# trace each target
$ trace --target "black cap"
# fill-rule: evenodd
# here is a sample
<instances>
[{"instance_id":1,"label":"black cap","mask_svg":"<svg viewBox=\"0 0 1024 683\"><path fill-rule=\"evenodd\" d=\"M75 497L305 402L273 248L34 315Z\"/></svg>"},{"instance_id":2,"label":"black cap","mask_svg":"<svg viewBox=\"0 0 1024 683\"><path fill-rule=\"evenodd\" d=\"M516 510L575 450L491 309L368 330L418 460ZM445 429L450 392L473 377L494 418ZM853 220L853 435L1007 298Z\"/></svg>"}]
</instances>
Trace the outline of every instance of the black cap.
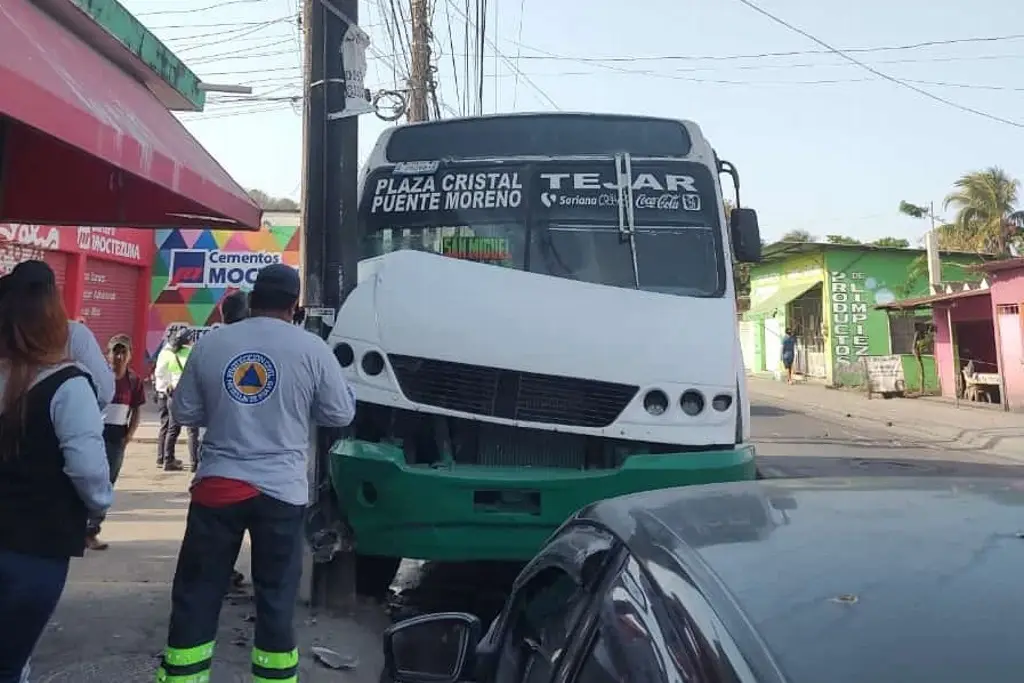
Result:
<instances>
[{"instance_id":1,"label":"black cap","mask_svg":"<svg viewBox=\"0 0 1024 683\"><path fill-rule=\"evenodd\" d=\"M223 298L221 305L221 313L224 324L232 324L244 319L248 316L248 296L246 292L242 291L237 291Z\"/></svg>"},{"instance_id":2,"label":"black cap","mask_svg":"<svg viewBox=\"0 0 1024 683\"><path fill-rule=\"evenodd\" d=\"M266 266L258 272L253 288L253 292L276 293L285 294L298 300L301 290L301 284L299 275L296 269L285 264L277 263Z\"/></svg>"},{"instance_id":3,"label":"black cap","mask_svg":"<svg viewBox=\"0 0 1024 683\"><path fill-rule=\"evenodd\" d=\"M8 275L0 277L0 297L16 289L38 286L49 288L56 288L56 277L50 266L41 260L27 260L17 264Z\"/></svg>"},{"instance_id":4,"label":"black cap","mask_svg":"<svg viewBox=\"0 0 1024 683\"><path fill-rule=\"evenodd\" d=\"M20 284L35 284L52 286L56 286L56 278L54 272L50 266L43 261L39 260L26 260L16 265L10 272L10 276Z\"/></svg>"}]
</instances>

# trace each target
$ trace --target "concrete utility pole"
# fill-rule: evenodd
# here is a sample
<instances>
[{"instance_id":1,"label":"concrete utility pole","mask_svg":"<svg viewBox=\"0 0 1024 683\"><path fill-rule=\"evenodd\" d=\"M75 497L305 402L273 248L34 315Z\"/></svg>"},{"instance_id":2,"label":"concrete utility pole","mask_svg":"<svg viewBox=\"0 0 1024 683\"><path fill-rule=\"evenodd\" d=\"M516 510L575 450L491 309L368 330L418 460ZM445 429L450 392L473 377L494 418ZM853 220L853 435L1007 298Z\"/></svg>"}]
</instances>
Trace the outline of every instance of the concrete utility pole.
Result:
<instances>
[{"instance_id":1,"label":"concrete utility pole","mask_svg":"<svg viewBox=\"0 0 1024 683\"><path fill-rule=\"evenodd\" d=\"M411 63L409 84L410 96L407 117L408 122L418 122L430 120L429 98L433 88L432 82L429 13L429 0L411 0Z\"/></svg>"},{"instance_id":2,"label":"concrete utility pole","mask_svg":"<svg viewBox=\"0 0 1024 683\"><path fill-rule=\"evenodd\" d=\"M358 172L358 116L346 116L346 68L343 50L347 30L358 21L358 0L303 0L305 56L303 220L301 249L305 307L337 311L345 297L355 286L358 262L357 184ZM345 608L355 599L355 557L347 551L334 552L339 546L339 515L329 490L329 448L339 435L335 430L319 430L314 441L316 451L311 463L311 521L306 529L317 560L308 563L303 593L314 606ZM326 339L334 320L310 316L306 324Z\"/></svg>"}]
</instances>

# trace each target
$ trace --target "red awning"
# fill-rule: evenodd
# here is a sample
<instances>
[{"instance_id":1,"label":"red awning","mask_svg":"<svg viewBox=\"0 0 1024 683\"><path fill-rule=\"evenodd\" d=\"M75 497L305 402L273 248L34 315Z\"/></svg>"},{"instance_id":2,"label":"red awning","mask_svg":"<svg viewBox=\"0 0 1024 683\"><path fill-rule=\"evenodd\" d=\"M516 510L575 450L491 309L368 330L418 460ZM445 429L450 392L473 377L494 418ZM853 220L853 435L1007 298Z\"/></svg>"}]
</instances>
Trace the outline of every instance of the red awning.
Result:
<instances>
[{"instance_id":1,"label":"red awning","mask_svg":"<svg viewBox=\"0 0 1024 683\"><path fill-rule=\"evenodd\" d=\"M0 197L0 222L169 228L173 227L260 228L261 212L243 190L148 89L27 0L1 0L0 5Z\"/></svg>"}]
</instances>

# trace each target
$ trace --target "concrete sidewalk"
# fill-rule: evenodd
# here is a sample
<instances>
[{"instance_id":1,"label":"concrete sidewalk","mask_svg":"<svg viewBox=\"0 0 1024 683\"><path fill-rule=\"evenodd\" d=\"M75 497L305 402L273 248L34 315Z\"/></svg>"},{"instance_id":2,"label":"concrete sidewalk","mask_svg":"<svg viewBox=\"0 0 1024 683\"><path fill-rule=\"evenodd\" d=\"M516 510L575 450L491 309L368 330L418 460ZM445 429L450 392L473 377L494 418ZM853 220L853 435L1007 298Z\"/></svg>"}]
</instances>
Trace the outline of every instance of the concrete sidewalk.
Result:
<instances>
[{"instance_id":1,"label":"concrete sidewalk","mask_svg":"<svg viewBox=\"0 0 1024 683\"><path fill-rule=\"evenodd\" d=\"M130 444L113 507L101 534L111 548L73 561L68 584L59 607L33 658L33 683L151 683L166 636L171 581L183 531L190 474L168 473L155 469L153 444ZM369 608L343 618L315 615L302 607L297 622L301 658L300 679L305 683L377 683L382 662L379 636L389 621L379 609ZM212 683L229 683L252 680L248 674L254 610L251 597L244 594L226 601L222 610ZM330 670L313 661L309 647L320 644L339 653L357 655L359 662L355 671ZM247 546L239 559L240 568L249 576Z\"/></svg>"},{"instance_id":2,"label":"concrete sidewalk","mask_svg":"<svg viewBox=\"0 0 1024 683\"><path fill-rule=\"evenodd\" d=\"M1024 462L1024 414L1003 412L990 407L956 406L939 400L903 398L884 399L880 397L869 399L864 393L830 388L822 385L798 383L794 385L754 376L747 376L752 403L769 405L782 409L791 409L811 415L820 414L842 421L867 423L890 430L895 437L902 437L952 450L983 451L1014 462Z\"/></svg>"}]
</instances>

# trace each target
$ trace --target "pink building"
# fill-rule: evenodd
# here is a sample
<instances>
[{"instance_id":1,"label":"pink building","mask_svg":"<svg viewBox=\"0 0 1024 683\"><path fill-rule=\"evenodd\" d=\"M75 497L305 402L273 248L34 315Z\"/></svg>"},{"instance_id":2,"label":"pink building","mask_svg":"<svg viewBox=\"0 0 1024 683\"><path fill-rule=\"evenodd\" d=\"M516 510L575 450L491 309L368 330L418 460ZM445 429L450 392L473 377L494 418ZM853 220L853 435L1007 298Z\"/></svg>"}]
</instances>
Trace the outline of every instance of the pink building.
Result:
<instances>
[{"instance_id":1,"label":"pink building","mask_svg":"<svg viewBox=\"0 0 1024 683\"><path fill-rule=\"evenodd\" d=\"M1024 333L1024 318L1021 314L1021 308L1024 304L1024 257L985 264L981 267L990 283L992 318L997 347L1000 351L1000 368L1009 405L1014 410L1024 410Z\"/></svg>"},{"instance_id":2,"label":"pink building","mask_svg":"<svg viewBox=\"0 0 1024 683\"><path fill-rule=\"evenodd\" d=\"M1024 257L981 264L976 268L985 275L982 281L972 285L962 283L953 288L961 290L894 302L880 307L895 311L906 311L931 308L934 327L934 357L942 395L951 398L964 391L964 369L974 371L969 380L983 388L982 395L997 399L1011 410L1024 412L1024 320L1020 308L1024 303Z\"/></svg>"}]
</instances>

